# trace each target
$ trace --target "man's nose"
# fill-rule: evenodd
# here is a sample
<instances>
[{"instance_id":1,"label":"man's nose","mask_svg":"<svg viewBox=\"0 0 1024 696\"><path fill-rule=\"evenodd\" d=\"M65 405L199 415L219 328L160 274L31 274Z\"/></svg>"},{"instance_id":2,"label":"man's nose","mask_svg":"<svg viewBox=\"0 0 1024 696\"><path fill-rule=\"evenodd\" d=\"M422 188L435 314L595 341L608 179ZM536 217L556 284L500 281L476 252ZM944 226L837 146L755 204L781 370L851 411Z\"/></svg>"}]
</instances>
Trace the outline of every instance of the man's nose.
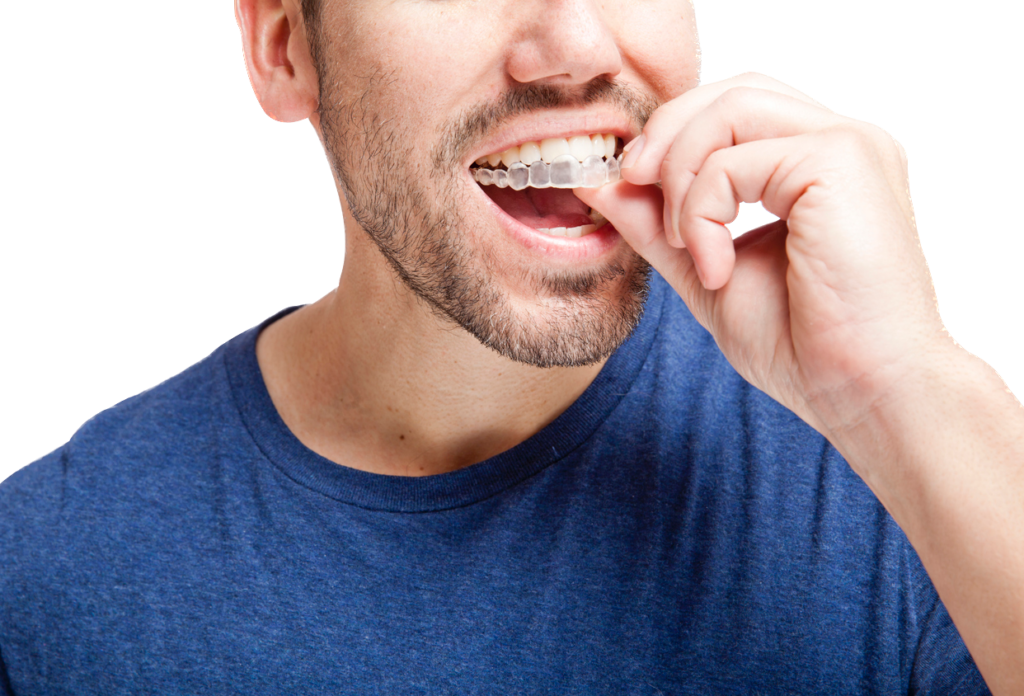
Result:
<instances>
[{"instance_id":1,"label":"man's nose","mask_svg":"<svg viewBox=\"0 0 1024 696\"><path fill-rule=\"evenodd\" d=\"M613 76L621 72L622 62L614 33L606 22L598 3L593 0L540 0L521 4L520 11L530 8L523 16L522 30L507 61L509 75L519 83L582 84L602 75Z\"/></svg>"}]
</instances>

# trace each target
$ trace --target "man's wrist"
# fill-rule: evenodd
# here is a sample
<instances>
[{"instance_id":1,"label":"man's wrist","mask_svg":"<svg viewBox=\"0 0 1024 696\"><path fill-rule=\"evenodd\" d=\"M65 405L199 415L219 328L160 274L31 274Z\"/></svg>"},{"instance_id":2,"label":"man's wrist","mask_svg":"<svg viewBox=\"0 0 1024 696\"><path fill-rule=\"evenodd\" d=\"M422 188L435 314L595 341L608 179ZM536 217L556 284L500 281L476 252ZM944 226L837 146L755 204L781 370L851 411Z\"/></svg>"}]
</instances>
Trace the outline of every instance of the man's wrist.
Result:
<instances>
[{"instance_id":1,"label":"man's wrist","mask_svg":"<svg viewBox=\"0 0 1024 696\"><path fill-rule=\"evenodd\" d=\"M843 400L833 399L821 412L828 427L826 436L889 508L906 495L918 500L935 482L936 477L954 474L944 468L969 466L968 462L955 463L949 456L959 445L968 446L972 436L983 437L986 429L996 428L1009 407L1020 406L990 366L950 341L914 355L906 361L852 383Z\"/></svg>"}]
</instances>

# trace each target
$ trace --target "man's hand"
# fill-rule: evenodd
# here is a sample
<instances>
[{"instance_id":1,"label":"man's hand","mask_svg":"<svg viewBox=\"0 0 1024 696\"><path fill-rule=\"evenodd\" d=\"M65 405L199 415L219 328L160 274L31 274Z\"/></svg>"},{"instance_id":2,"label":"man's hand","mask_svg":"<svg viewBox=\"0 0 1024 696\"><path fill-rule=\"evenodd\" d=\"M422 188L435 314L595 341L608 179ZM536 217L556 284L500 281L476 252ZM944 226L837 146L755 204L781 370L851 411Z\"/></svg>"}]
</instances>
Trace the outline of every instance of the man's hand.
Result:
<instances>
[{"instance_id":1,"label":"man's hand","mask_svg":"<svg viewBox=\"0 0 1024 696\"><path fill-rule=\"evenodd\" d=\"M917 238L902 148L887 134L876 127L837 115L796 91L764 76L748 75L690 90L657 111L624 159L623 182L600 189L577 189L578 196L604 214L626 240L666 278L713 336L731 363L746 379L800 415L824 435L858 420L908 372L920 368L927 356L939 356L953 344L943 332L927 267ZM733 241L725 225L736 217L740 202L758 202L782 220Z\"/></svg>"},{"instance_id":2,"label":"man's hand","mask_svg":"<svg viewBox=\"0 0 1024 696\"><path fill-rule=\"evenodd\" d=\"M694 89L659 108L624 158L623 181L597 189L576 189L577 196L606 216L625 238L674 287L738 372L824 434L872 489L910 539L991 689L997 694L1024 694L1024 411L991 368L959 348L942 328L927 267L918 241L903 149L881 129L833 113L799 92L763 76L748 75ZM734 220L740 202L759 201L781 220L732 240L724 224Z\"/></svg>"}]
</instances>

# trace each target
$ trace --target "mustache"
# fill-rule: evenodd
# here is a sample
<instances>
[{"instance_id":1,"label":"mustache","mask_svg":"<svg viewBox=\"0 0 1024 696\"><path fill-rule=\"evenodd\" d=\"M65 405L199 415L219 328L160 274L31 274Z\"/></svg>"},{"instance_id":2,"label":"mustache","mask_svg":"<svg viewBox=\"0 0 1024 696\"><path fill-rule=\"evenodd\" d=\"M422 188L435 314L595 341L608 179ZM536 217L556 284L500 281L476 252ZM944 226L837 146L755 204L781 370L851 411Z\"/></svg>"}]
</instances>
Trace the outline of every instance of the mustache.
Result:
<instances>
[{"instance_id":1,"label":"mustache","mask_svg":"<svg viewBox=\"0 0 1024 696\"><path fill-rule=\"evenodd\" d=\"M545 109L564 107L582 107L597 104L608 104L624 112L638 131L662 103L649 93L604 77L596 77L584 85L569 87L554 85L517 85L505 91L497 100L482 103L463 112L444 127L432 157L434 168L456 168L472 144L514 117Z\"/></svg>"}]
</instances>

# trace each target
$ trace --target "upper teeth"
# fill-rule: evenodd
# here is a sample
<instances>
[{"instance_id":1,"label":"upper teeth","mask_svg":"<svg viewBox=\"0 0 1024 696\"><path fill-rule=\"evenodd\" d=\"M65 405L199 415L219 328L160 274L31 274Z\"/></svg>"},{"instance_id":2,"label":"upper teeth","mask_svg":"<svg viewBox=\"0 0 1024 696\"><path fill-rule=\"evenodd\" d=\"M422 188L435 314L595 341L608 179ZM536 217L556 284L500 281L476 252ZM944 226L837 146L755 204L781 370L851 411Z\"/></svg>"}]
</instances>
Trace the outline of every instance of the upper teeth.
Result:
<instances>
[{"instance_id":1,"label":"upper teeth","mask_svg":"<svg viewBox=\"0 0 1024 696\"><path fill-rule=\"evenodd\" d=\"M570 138L553 138L527 142L500 152L484 156L476 160L476 164L482 166L487 165L495 167L502 163L507 167L520 161L528 165L540 160L550 165L559 155L570 154L580 162L591 156L606 157L614 157L617 143L616 137L611 134L575 135Z\"/></svg>"}]
</instances>

